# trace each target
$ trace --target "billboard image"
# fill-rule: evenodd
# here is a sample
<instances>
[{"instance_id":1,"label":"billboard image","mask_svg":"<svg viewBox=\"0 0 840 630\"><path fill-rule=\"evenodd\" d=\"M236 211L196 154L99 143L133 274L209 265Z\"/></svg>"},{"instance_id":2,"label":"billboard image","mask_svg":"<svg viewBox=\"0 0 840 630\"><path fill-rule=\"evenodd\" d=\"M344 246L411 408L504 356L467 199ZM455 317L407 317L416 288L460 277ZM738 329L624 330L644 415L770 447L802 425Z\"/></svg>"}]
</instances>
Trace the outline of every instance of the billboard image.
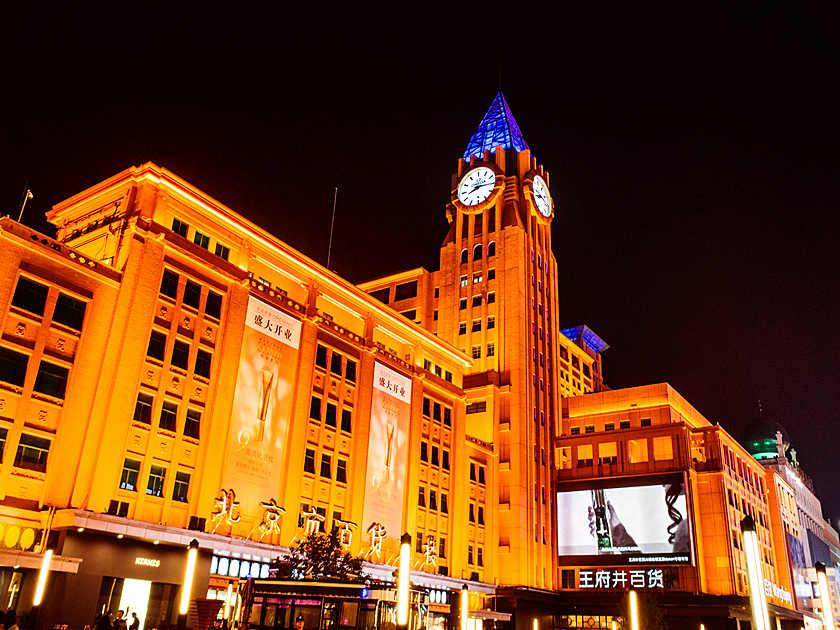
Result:
<instances>
[{"instance_id":1,"label":"billboard image","mask_svg":"<svg viewBox=\"0 0 840 630\"><path fill-rule=\"evenodd\" d=\"M287 437L301 328L301 321L252 296L249 299L233 404L222 488L234 489L243 517L253 517L260 512L259 502L278 497L285 442Z\"/></svg>"},{"instance_id":2,"label":"billboard image","mask_svg":"<svg viewBox=\"0 0 840 630\"><path fill-rule=\"evenodd\" d=\"M402 511L405 489L407 443L410 419L411 379L376 361L374 368L374 375L363 518L363 532L372 536L369 557L387 561L398 551L398 541L402 533ZM376 544L371 526L383 525L381 545Z\"/></svg>"},{"instance_id":3,"label":"billboard image","mask_svg":"<svg viewBox=\"0 0 840 630\"><path fill-rule=\"evenodd\" d=\"M691 555L690 527L683 482L676 480L669 483L569 491L557 493L558 537L558 555L563 556L595 556L610 563L657 562L689 562Z\"/></svg>"}]
</instances>

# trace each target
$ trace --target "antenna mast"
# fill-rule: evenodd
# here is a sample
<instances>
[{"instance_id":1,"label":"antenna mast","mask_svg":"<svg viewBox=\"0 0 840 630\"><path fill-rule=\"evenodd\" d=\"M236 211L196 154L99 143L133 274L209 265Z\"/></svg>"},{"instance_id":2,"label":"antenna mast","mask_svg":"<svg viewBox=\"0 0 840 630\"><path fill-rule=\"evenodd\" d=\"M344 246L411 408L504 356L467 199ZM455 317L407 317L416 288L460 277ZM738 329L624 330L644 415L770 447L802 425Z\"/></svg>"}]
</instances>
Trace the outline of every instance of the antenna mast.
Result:
<instances>
[{"instance_id":1,"label":"antenna mast","mask_svg":"<svg viewBox=\"0 0 840 630\"><path fill-rule=\"evenodd\" d=\"M337 202L338 186L334 187L334 197L333 202L331 224L330 228L328 249L327 266L328 270L330 267L331 255L331 251L333 238L333 234L335 215Z\"/></svg>"}]
</instances>

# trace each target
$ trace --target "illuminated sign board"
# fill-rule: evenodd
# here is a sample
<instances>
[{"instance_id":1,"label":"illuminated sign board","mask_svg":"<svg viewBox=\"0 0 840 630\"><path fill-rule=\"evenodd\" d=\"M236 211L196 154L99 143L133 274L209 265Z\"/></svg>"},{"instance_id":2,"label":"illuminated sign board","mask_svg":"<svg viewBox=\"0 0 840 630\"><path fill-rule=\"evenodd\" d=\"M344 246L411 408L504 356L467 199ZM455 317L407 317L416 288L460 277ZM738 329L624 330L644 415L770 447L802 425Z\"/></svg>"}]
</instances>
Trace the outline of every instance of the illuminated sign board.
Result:
<instances>
[{"instance_id":1,"label":"illuminated sign board","mask_svg":"<svg viewBox=\"0 0 840 630\"><path fill-rule=\"evenodd\" d=\"M621 569L608 569L578 570L578 589L619 589L621 590L645 588L652 589L657 588L661 589L665 588L664 579L664 569L659 568L655 569L637 569L633 570Z\"/></svg>"},{"instance_id":2,"label":"illuminated sign board","mask_svg":"<svg viewBox=\"0 0 840 630\"><path fill-rule=\"evenodd\" d=\"M160 566L160 560L151 558L139 557L135 557L135 565L139 566L152 567L156 568Z\"/></svg>"}]
</instances>

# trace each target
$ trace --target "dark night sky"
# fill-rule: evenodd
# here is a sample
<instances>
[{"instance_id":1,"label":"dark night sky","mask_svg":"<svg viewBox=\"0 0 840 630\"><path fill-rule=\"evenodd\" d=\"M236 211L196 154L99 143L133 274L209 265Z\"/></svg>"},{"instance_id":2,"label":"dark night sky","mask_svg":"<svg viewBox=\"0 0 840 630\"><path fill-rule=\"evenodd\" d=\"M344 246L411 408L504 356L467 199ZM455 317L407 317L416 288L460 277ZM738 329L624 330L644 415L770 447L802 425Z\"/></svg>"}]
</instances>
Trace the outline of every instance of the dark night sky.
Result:
<instances>
[{"instance_id":1,"label":"dark night sky","mask_svg":"<svg viewBox=\"0 0 840 630\"><path fill-rule=\"evenodd\" d=\"M592 15L562 11L547 15L530 5L512 3L499 13L491 3L434 15L423 5L389 5L389 14L337 13L320 4L309 14L206 5L187 11L149 4L106 14L69 5L60 12L6 16L18 34L4 39L4 113L0 145L0 209L13 210L27 180L35 193L26 221L45 230L42 214L50 205L132 164L153 160L175 172L316 259L325 260L332 185L340 185L334 268L354 282L422 264L435 269L446 224L443 211L455 162L495 93L500 65L505 95L535 156L549 169L557 213L552 229L561 276L562 324L587 323L612 345L605 358L607 381L614 387L669 381L707 417L738 435L757 414L757 400L789 429L806 470L814 477L827 513L840 516L840 488L835 483L840 400L837 279L838 183L840 184L837 15L797 7L796 13L770 12L766 5L690 14L664 10L618 14L602 6Z\"/></svg>"}]
</instances>

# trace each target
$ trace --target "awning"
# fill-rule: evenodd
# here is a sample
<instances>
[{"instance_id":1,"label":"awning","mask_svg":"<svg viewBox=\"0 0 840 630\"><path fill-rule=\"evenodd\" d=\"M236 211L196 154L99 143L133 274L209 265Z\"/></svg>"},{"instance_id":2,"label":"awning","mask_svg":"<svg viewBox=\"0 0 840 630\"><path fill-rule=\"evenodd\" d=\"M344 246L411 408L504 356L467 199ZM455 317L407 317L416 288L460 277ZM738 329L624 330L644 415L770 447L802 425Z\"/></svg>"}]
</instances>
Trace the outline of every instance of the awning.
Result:
<instances>
[{"instance_id":1,"label":"awning","mask_svg":"<svg viewBox=\"0 0 840 630\"><path fill-rule=\"evenodd\" d=\"M42 554L26 551L0 550L0 566L9 567L18 567L26 569L40 569L43 557ZM53 571L76 574L80 563L82 562L82 558L60 556L54 555L51 561L49 569Z\"/></svg>"}]
</instances>

